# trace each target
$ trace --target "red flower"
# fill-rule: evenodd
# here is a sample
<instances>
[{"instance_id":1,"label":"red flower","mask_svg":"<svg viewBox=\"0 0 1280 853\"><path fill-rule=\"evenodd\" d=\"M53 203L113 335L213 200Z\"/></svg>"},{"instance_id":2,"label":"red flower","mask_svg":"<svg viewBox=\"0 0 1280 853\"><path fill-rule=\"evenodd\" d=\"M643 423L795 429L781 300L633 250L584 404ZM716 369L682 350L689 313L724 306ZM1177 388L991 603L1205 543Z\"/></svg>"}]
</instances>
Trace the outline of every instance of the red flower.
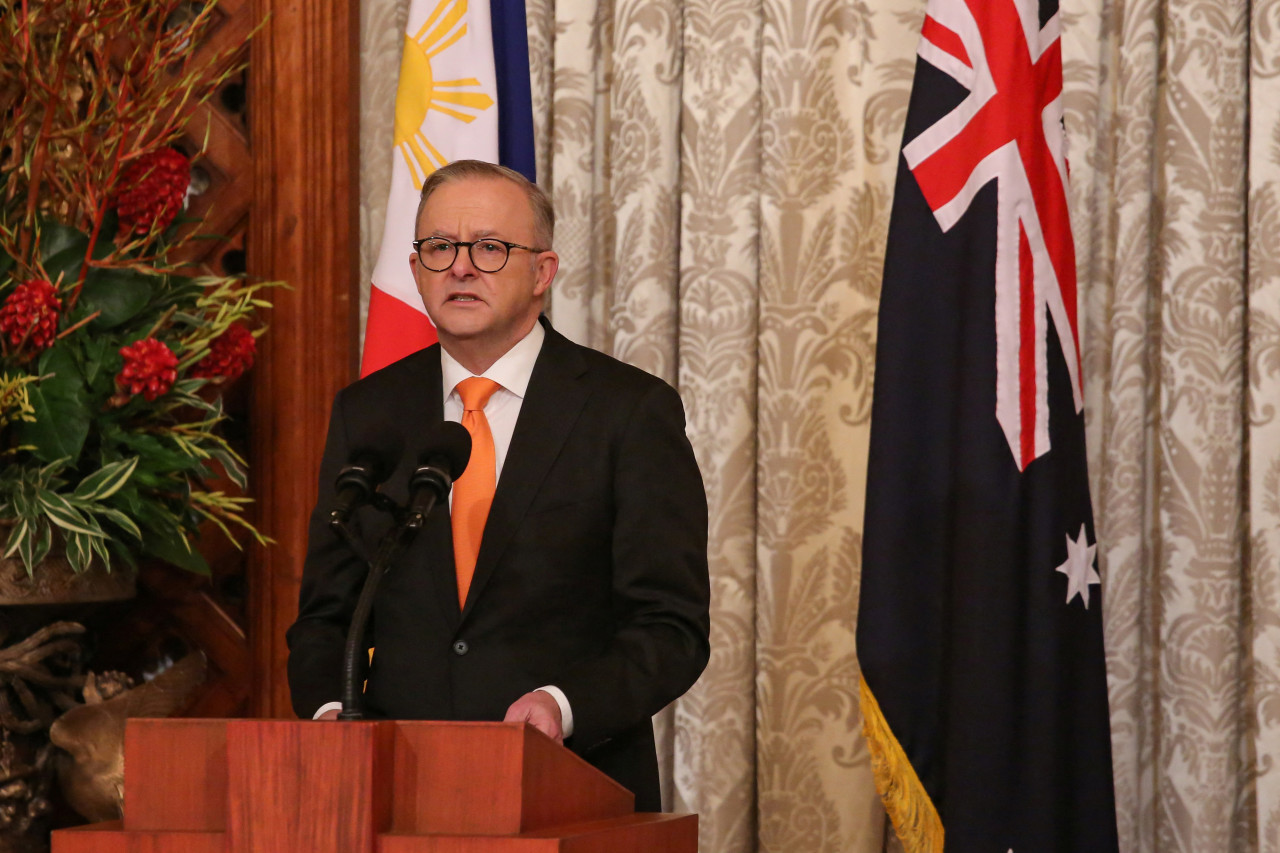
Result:
<instances>
[{"instance_id":1,"label":"red flower","mask_svg":"<svg viewBox=\"0 0 1280 853\"><path fill-rule=\"evenodd\" d=\"M123 391L130 395L142 394L148 401L153 401L159 396L170 391L176 379L177 358L167 345L155 338L147 338L124 347L119 352L124 358L124 367L116 377L116 385Z\"/></svg>"},{"instance_id":2,"label":"red flower","mask_svg":"<svg viewBox=\"0 0 1280 853\"><path fill-rule=\"evenodd\" d=\"M165 147L149 152L138 158L125 169L118 186L116 206L122 232L143 235L150 233L153 225L158 232L168 227L182 208L190 181L190 164L186 157L174 149Z\"/></svg>"},{"instance_id":3,"label":"red flower","mask_svg":"<svg viewBox=\"0 0 1280 853\"><path fill-rule=\"evenodd\" d=\"M209 353L193 369L190 375L194 378L202 378L231 381L237 378L252 366L256 353L256 341L252 334L243 323L235 322L230 325L225 332L212 342Z\"/></svg>"},{"instance_id":4,"label":"red flower","mask_svg":"<svg viewBox=\"0 0 1280 853\"><path fill-rule=\"evenodd\" d=\"M34 279L17 286L0 307L0 333L7 334L10 346L17 348L25 341L33 351L41 351L51 345L54 339L61 305L55 286L47 280Z\"/></svg>"}]
</instances>

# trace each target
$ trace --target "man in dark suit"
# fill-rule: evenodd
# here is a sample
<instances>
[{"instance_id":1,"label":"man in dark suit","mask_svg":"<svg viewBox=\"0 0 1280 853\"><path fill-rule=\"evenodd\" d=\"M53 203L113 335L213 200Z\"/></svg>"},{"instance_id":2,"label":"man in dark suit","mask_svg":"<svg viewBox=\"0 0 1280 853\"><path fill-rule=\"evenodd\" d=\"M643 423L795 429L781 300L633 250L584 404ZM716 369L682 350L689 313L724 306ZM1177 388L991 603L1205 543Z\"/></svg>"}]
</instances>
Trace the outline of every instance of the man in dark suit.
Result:
<instances>
[{"instance_id":1,"label":"man in dark suit","mask_svg":"<svg viewBox=\"0 0 1280 853\"><path fill-rule=\"evenodd\" d=\"M367 641L376 648L364 696L367 715L406 719L526 721L574 750L635 793L638 811L660 811L656 754L650 717L693 685L709 658L707 511L702 481L687 438L681 401L671 386L636 368L564 339L539 315L559 262L552 245L553 214L547 196L516 172L474 161L460 161L435 172L423 187L410 266L440 341L345 388L335 400L319 478L325 496L352 450L380 445L408 447L382 490L403 504L421 435L441 419L462 420L491 455L488 494L481 502L476 553L467 553L468 533L456 527L474 514L472 494L486 478L476 455L455 487L453 520L442 506L432 513L421 535L382 580ZM289 682L298 715L328 719L336 714L345 633L367 568L325 525L330 502L323 497L312 516L298 620L289 630ZM390 521L367 507L352 522L371 553ZM464 390L485 380L488 397L464 413Z\"/></svg>"}]
</instances>

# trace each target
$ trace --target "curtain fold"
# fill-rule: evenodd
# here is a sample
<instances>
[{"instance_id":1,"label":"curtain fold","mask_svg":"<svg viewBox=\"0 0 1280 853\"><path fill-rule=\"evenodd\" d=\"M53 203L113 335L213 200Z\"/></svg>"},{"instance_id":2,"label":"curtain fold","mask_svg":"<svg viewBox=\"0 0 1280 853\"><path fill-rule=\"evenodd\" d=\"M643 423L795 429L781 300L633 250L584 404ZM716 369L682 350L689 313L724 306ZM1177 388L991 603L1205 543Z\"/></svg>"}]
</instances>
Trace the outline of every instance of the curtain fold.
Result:
<instances>
[{"instance_id":1,"label":"curtain fold","mask_svg":"<svg viewBox=\"0 0 1280 853\"><path fill-rule=\"evenodd\" d=\"M1250 219L1245 206L1277 168L1259 147L1257 115L1250 112L1250 54L1269 55L1259 40L1251 45L1248 2L1089 3L1068 17L1068 115L1082 278L1086 286L1086 393L1105 600L1115 771L1122 850L1278 850L1280 839L1260 837L1260 809L1275 813L1276 799L1259 797L1254 776L1273 773L1262 754L1275 751L1274 713L1267 733L1267 703L1274 704L1274 660L1258 655L1279 602L1263 603L1275 573L1275 558L1249 546L1248 526L1267 499L1264 489L1250 494L1250 466L1273 467L1276 447L1260 448L1249 425L1251 364L1256 387L1275 377L1250 340L1250 294L1267 274L1247 259Z\"/></svg>"},{"instance_id":2,"label":"curtain fold","mask_svg":"<svg viewBox=\"0 0 1280 853\"><path fill-rule=\"evenodd\" d=\"M1253 742L1257 848L1264 853L1280 853L1280 3L1252 3L1248 51L1249 68L1247 198L1246 372L1245 420L1247 533L1245 542L1246 596L1252 621L1244 653L1250 662L1247 680L1252 689L1245 711L1247 730Z\"/></svg>"}]
</instances>

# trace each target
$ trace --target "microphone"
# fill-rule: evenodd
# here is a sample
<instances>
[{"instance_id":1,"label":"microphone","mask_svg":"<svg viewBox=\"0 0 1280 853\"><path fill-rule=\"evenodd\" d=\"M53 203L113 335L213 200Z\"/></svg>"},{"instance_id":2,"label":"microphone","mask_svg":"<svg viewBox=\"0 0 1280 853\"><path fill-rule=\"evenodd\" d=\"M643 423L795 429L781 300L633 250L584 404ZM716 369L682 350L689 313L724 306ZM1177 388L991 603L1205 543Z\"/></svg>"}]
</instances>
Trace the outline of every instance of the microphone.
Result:
<instances>
[{"instance_id":1,"label":"microphone","mask_svg":"<svg viewBox=\"0 0 1280 853\"><path fill-rule=\"evenodd\" d=\"M335 506L329 515L329 526L336 530L343 528L354 511L372 499L378 486L389 476L402 453L402 441L392 435L378 435L353 451L347 464L341 468L335 482L337 497Z\"/></svg>"},{"instance_id":2,"label":"microphone","mask_svg":"<svg viewBox=\"0 0 1280 853\"><path fill-rule=\"evenodd\" d=\"M442 421L430 431L425 441L426 448L419 457L419 464L409 478L409 498L405 526L413 531L422 527L427 516L438 502L446 498L455 479L462 474L468 463L471 451L471 436L468 430L460 424L452 421Z\"/></svg>"},{"instance_id":3,"label":"microphone","mask_svg":"<svg viewBox=\"0 0 1280 853\"><path fill-rule=\"evenodd\" d=\"M453 481L465 468L471 452L471 435L461 424L445 421L427 429L418 466L409 479L409 505L402 516L397 515L397 523L384 534L366 577L349 626L343 659L343 683L341 720L363 719L359 689L363 646L362 641L380 580L400 553L405 550L420 531L435 504L447 496Z\"/></svg>"}]
</instances>

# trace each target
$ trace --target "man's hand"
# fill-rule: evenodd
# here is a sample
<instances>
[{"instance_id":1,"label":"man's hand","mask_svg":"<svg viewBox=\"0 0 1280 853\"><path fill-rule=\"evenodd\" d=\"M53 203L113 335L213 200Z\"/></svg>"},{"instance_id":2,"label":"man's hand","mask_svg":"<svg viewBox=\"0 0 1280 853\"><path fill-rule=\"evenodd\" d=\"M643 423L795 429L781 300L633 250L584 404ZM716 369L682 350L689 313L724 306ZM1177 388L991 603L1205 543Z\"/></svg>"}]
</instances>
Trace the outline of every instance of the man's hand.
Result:
<instances>
[{"instance_id":1,"label":"man's hand","mask_svg":"<svg viewBox=\"0 0 1280 853\"><path fill-rule=\"evenodd\" d=\"M538 690L523 695L509 707L504 718L504 722L526 722L553 739L559 744L563 744L562 716L559 705L549 693Z\"/></svg>"}]
</instances>

